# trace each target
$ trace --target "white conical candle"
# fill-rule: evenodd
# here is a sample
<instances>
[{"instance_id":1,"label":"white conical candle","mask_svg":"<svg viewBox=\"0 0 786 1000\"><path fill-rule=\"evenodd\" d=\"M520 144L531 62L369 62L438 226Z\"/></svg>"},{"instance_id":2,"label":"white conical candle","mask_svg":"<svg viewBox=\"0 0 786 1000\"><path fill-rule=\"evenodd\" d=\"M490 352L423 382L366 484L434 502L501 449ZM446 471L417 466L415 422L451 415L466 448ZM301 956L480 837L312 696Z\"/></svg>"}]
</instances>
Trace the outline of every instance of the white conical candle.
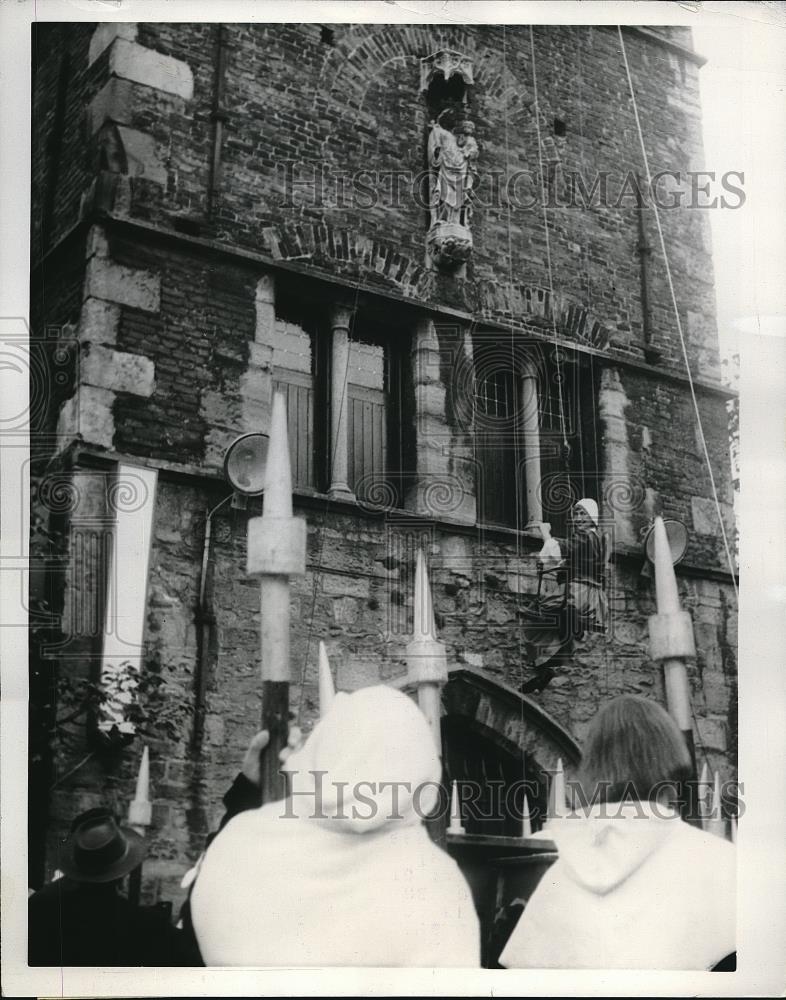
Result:
<instances>
[{"instance_id":1,"label":"white conical candle","mask_svg":"<svg viewBox=\"0 0 786 1000\"><path fill-rule=\"evenodd\" d=\"M448 679L446 645L437 639L431 592L424 554L420 549L417 556L414 591L413 638L407 645L406 652L409 679L416 689L419 707L430 723L438 751L441 755L441 687Z\"/></svg>"},{"instance_id":2,"label":"white conical candle","mask_svg":"<svg viewBox=\"0 0 786 1000\"><path fill-rule=\"evenodd\" d=\"M565 781L562 760L558 759L556 771L553 776L549 792L548 820L565 818L567 810L566 804Z\"/></svg>"},{"instance_id":3,"label":"white conical candle","mask_svg":"<svg viewBox=\"0 0 786 1000\"><path fill-rule=\"evenodd\" d=\"M450 823L448 829L448 833L459 834L464 834L465 830L463 826L461 818L460 805L456 781L454 780L451 787L451 800Z\"/></svg>"},{"instance_id":4,"label":"white conical candle","mask_svg":"<svg viewBox=\"0 0 786 1000\"><path fill-rule=\"evenodd\" d=\"M715 771L714 778L711 809L706 828L707 832L710 832L725 838L726 834L726 826L722 811L720 777L719 772Z\"/></svg>"},{"instance_id":5,"label":"white conical candle","mask_svg":"<svg viewBox=\"0 0 786 1000\"><path fill-rule=\"evenodd\" d=\"M526 793L524 793L523 805L522 828L522 838L527 839L532 837L532 831L529 805Z\"/></svg>"},{"instance_id":6,"label":"white conical candle","mask_svg":"<svg viewBox=\"0 0 786 1000\"><path fill-rule=\"evenodd\" d=\"M695 657L696 653L691 619L688 613L681 610L677 583L672 554L664 522L661 517L655 517L653 529L655 584L657 613L649 618L650 652L653 659L662 663L668 710L683 733L688 745L692 745L690 693L686 667L686 661Z\"/></svg>"},{"instance_id":7,"label":"white conical candle","mask_svg":"<svg viewBox=\"0 0 786 1000\"><path fill-rule=\"evenodd\" d=\"M149 796L149 754L148 747L144 746L136 783L135 796L129 807L129 824L139 832L143 832L145 827L150 826L152 819L152 806Z\"/></svg>"},{"instance_id":8,"label":"white conical candle","mask_svg":"<svg viewBox=\"0 0 786 1000\"><path fill-rule=\"evenodd\" d=\"M149 801L149 750L146 745L143 749L143 753L137 778L135 794L135 801L141 801L145 802Z\"/></svg>"},{"instance_id":9,"label":"white conical candle","mask_svg":"<svg viewBox=\"0 0 786 1000\"><path fill-rule=\"evenodd\" d=\"M291 468L286 419L286 404L282 393L276 392L273 397L268 451L266 461L263 515L270 517L291 517L293 513L292 501Z\"/></svg>"},{"instance_id":10,"label":"white conical candle","mask_svg":"<svg viewBox=\"0 0 786 1000\"><path fill-rule=\"evenodd\" d=\"M703 829L706 830L711 808L711 785L707 761L705 760L702 766L698 787L698 796L699 812Z\"/></svg>"},{"instance_id":11,"label":"white conical candle","mask_svg":"<svg viewBox=\"0 0 786 1000\"><path fill-rule=\"evenodd\" d=\"M436 640L436 628L432 600L425 559L422 549L419 549L417 556L414 597L414 635L415 641L422 638Z\"/></svg>"},{"instance_id":12,"label":"white conical candle","mask_svg":"<svg viewBox=\"0 0 786 1000\"><path fill-rule=\"evenodd\" d=\"M658 614L673 614L681 612L678 590L671 549L663 519L659 516L655 518L653 531L656 596Z\"/></svg>"},{"instance_id":13,"label":"white conical candle","mask_svg":"<svg viewBox=\"0 0 786 1000\"><path fill-rule=\"evenodd\" d=\"M329 661L326 649L323 641L319 641L318 670L319 709L320 717L324 717L330 707L335 696L335 690Z\"/></svg>"}]
</instances>

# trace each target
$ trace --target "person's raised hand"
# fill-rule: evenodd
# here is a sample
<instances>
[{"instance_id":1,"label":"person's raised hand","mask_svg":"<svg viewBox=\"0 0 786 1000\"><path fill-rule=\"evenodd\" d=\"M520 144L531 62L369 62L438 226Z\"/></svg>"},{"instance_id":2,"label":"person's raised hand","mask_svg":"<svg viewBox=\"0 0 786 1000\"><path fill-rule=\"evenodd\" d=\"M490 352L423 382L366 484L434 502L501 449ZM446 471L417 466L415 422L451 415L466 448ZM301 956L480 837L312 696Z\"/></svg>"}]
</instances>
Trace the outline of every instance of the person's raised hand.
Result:
<instances>
[{"instance_id":1,"label":"person's raised hand","mask_svg":"<svg viewBox=\"0 0 786 1000\"><path fill-rule=\"evenodd\" d=\"M252 739L246 751L242 765L242 773L252 784L259 785L261 778L261 767L260 756L262 752L269 744L270 736L268 730L260 730ZM287 744L280 752L279 759L283 765L289 757L301 748L305 739L299 726L290 726ZM282 770L287 770L283 766Z\"/></svg>"},{"instance_id":2,"label":"person's raised hand","mask_svg":"<svg viewBox=\"0 0 786 1000\"><path fill-rule=\"evenodd\" d=\"M268 745L270 738L268 730L260 730L252 739L245 754L242 765L242 773L252 784L259 785L261 776L260 755L262 751Z\"/></svg>"},{"instance_id":3,"label":"person's raised hand","mask_svg":"<svg viewBox=\"0 0 786 1000\"><path fill-rule=\"evenodd\" d=\"M282 764L281 770L285 771L289 770L284 766L289 758L298 751L302 747L304 740L303 734L299 726L290 726L287 744L281 751L279 755L279 759Z\"/></svg>"}]
</instances>

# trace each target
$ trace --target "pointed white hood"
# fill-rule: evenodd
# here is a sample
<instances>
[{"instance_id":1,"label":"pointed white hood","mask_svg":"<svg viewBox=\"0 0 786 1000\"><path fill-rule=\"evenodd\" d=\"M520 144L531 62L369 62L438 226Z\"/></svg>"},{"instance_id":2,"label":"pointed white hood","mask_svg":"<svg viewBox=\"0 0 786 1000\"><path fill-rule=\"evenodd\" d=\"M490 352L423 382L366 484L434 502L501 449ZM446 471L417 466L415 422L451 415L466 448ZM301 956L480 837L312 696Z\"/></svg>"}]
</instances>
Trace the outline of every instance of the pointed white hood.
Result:
<instances>
[{"instance_id":1,"label":"pointed white hood","mask_svg":"<svg viewBox=\"0 0 786 1000\"><path fill-rule=\"evenodd\" d=\"M317 724L302 749L287 759L294 814L349 832L367 833L391 823L395 826L418 824L423 816L431 812L437 800L441 765L426 719L415 703L403 693L387 687L373 686L349 694L342 692L336 694L327 713Z\"/></svg>"},{"instance_id":2,"label":"pointed white hood","mask_svg":"<svg viewBox=\"0 0 786 1000\"><path fill-rule=\"evenodd\" d=\"M203 958L209 966L478 966L480 932L471 893L455 862L431 841L420 819L433 800L441 768L427 720L408 697L390 688L372 687L349 694L338 694L300 752L287 760L287 770L293 771L293 798L237 814L210 844L196 879L191 900L193 924Z\"/></svg>"},{"instance_id":3,"label":"pointed white hood","mask_svg":"<svg viewBox=\"0 0 786 1000\"><path fill-rule=\"evenodd\" d=\"M567 874L578 884L596 894L605 895L627 879L675 832L675 821L680 821L676 813L664 807L653 807L649 802L635 802L602 804L594 807L585 815L574 814L558 822L560 828L551 834L558 845L559 853Z\"/></svg>"},{"instance_id":4,"label":"pointed white hood","mask_svg":"<svg viewBox=\"0 0 786 1000\"><path fill-rule=\"evenodd\" d=\"M593 806L587 815L573 815L548 823L543 832L555 841L559 854L557 861L547 870L531 897L499 960L507 968L626 969L708 969L735 950L736 911L735 907L736 853L731 843L686 824L671 810L644 802Z\"/></svg>"}]
</instances>

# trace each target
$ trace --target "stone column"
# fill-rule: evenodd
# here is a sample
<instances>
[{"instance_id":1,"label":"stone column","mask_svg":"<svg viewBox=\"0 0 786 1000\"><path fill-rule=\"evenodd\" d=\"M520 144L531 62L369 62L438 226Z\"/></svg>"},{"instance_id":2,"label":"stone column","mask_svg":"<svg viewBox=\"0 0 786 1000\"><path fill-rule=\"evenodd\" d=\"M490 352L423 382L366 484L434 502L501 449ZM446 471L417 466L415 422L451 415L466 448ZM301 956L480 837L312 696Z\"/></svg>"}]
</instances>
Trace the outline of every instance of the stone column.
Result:
<instances>
[{"instance_id":1,"label":"stone column","mask_svg":"<svg viewBox=\"0 0 786 1000\"><path fill-rule=\"evenodd\" d=\"M527 518L527 528L532 527L543 519L542 502L540 492L541 473L538 386L537 371L528 367L522 375L521 385L522 422L525 464L525 483Z\"/></svg>"},{"instance_id":2,"label":"stone column","mask_svg":"<svg viewBox=\"0 0 786 1000\"><path fill-rule=\"evenodd\" d=\"M628 438L627 411L629 404L619 369L606 367L602 372L598 408L604 445L604 463L603 494L608 512L613 516L615 541L630 545L639 545L641 540L633 523L631 504L615 503L613 499L616 492L632 489L638 470L631 471L633 457Z\"/></svg>"},{"instance_id":3,"label":"stone column","mask_svg":"<svg viewBox=\"0 0 786 1000\"><path fill-rule=\"evenodd\" d=\"M271 273L260 276L255 291L255 312L256 316L255 329L255 343L268 345L273 343L276 319L275 308L275 276Z\"/></svg>"},{"instance_id":4,"label":"stone column","mask_svg":"<svg viewBox=\"0 0 786 1000\"><path fill-rule=\"evenodd\" d=\"M331 499L355 500L355 495L348 485L348 416L349 402L347 388L349 360L349 331L353 312L346 307L336 306L331 317L331 384L330 403L331 429L330 454L331 458L329 495Z\"/></svg>"}]
</instances>

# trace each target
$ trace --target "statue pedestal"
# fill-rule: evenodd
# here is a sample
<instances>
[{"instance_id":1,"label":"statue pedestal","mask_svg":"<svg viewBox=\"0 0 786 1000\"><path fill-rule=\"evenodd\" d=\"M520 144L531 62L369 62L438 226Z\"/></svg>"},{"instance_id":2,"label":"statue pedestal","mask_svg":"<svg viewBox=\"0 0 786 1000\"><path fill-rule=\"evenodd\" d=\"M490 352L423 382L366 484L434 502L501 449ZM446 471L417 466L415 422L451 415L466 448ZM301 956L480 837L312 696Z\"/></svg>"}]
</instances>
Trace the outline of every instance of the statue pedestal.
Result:
<instances>
[{"instance_id":1,"label":"statue pedestal","mask_svg":"<svg viewBox=\"0 0 786 1000\"><path fill-rule=\"evenodd\" d=\"M446 269L453 269L466 263L470 256L473 248L473 241L471 231L465 226L455 222L440 221L436 223L429 229L426 240L426 248L431 260L436 266Z\"/></svg>"}]
</instances>

